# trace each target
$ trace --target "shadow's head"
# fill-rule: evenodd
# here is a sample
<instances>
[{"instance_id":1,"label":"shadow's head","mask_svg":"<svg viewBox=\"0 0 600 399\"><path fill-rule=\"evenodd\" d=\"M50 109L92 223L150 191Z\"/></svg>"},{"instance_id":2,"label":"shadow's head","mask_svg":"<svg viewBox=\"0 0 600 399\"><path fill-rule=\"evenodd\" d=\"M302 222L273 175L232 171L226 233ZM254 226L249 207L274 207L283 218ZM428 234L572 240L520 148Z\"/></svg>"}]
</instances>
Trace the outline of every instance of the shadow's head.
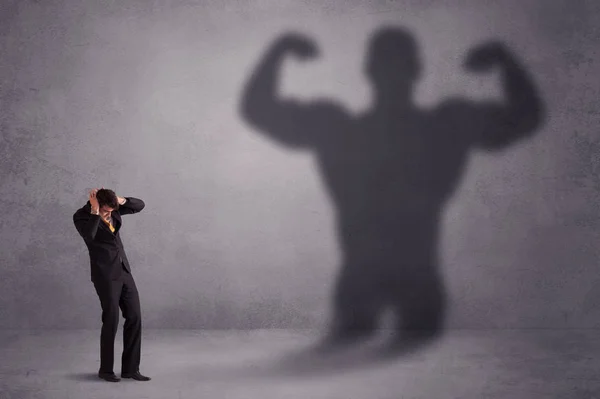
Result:
<instances>
[{"instance_id":1,"label":"shadow's head","mask_svg":"<svg viewBox=\"0 0 600 399\"><path fill-rule=\"evenodd\" d=\"M365 72L379 94L388 93L403 97L409 95L415 82L419 77L421 70L421 65L416 40L407 30L397 27L386 27L377 31L371 38L366 61Z\"/></svg>"}]
</instances>

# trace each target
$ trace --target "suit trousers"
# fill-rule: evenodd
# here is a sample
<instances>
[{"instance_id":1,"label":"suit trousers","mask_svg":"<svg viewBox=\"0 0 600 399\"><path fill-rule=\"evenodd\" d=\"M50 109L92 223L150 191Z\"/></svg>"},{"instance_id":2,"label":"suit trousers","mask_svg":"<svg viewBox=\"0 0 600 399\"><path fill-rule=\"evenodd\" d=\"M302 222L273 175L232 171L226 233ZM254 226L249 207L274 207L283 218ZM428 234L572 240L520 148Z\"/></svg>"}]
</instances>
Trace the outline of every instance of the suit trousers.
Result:
<instances>
[{"instance_id":1,"label":"suit trousers","mask_svg":"<svg viewBox=\"0 0 600 399\"><path fill-rule=\"evenodd\" d=\"M123 348L121 368L121 373L134 373L139 371L141 352L141 334L142 330L141 315L141 310L138 291L132 275L122 266L122 273L118 280L101 281L97 280L93 282L101 304L102 312L102 325L100 341L100 373L113 373L114 359L114 344L119 321L119 307L125 320L123 330Z\"/></svg>"}]
</instances>

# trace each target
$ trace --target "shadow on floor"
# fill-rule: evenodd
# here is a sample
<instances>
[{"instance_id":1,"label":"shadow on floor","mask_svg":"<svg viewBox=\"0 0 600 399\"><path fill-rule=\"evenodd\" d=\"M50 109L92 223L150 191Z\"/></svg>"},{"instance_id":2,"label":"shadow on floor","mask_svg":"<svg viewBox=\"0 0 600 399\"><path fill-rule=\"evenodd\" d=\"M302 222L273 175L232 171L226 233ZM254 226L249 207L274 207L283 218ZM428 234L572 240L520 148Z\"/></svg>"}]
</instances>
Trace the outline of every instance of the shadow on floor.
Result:
<instances>
[{"instance_id":1,"label":"shadow on floor","mask_svg":"<svg viewBox=\"0 0 600 399\"><path fill-rule=\"evenodd\" d=\"M386 338L390 338L386 333L383 338L341 347L323 347L320 342L315 342L277 353L272 352L266 355L248 358L238 358L236 362L227 361L223 363L215 357L215 363L192 368L190 376L196 381L201 380L219 381L226 380L279 380L283 379L300 380L308 380L318 377L328 377L373 370L393 364L408 363L423 360L428 356L430 350L424 350L426 346L435 346L442 342L438 341L429 345L414 343L410 343L403 347L391 346Z\"/></svg>"},{"instance_id":2,"label":"shadow on floor","mask_svg":"<svg viewBox=\"0 0 600 399\"><path fill-rule=\"evenodd\" d=\"M272 365L273 376L284 377L307 377L315 375L320 376L345 373L375 368L393 363L398 363L403 360L414 359L425 355L427 351L420 352L426 347L435 343L426 341L414 341L406 340L403 345L397 345L395 340L390 344L378 340L355 345L354 343L348 346L334 347L323 346L319 344L289 352L283 356Z\"/></svg>"}]
</instances>

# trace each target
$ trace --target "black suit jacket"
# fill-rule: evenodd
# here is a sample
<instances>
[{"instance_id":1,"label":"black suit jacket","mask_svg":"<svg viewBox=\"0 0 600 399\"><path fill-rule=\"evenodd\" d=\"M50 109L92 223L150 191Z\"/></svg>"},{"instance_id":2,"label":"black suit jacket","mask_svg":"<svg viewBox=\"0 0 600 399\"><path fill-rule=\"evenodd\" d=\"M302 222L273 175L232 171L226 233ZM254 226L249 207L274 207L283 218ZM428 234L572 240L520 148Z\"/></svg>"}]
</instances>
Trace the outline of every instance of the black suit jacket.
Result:
<instances>
[{"instance_id":1,"label":"black suit jacket","mask_svg":"<svg viewBox=\"0 0 600 399\"><path fill-rule=\"evenodd\" d=\"M102 221L100 215L91 215L91 205L89 201L81 208L77 210L73 216L73 221L77 230L82 237L89 251L92 281L106 281L118 279L123 272L121 262L130 273L131 269L119 233L122 223L121 215L133 214L139 212L145 207L145 203L140 199L127 196L125 204L119 206L118 210L113 211L111 215L115 232L111 232L110 228Z\"/></svg>"}]
</instances>

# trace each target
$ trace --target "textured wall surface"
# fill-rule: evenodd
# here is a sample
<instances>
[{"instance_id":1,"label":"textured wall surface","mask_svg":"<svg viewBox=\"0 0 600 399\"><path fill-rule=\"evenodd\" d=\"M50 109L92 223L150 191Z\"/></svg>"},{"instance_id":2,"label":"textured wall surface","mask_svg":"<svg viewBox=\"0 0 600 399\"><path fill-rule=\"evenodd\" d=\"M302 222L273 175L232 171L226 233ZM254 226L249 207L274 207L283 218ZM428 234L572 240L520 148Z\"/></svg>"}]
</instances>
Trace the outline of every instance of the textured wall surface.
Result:
<instances>
[{"instance_id":1,"label":"textured wall surface","mask_svg":"<svg viewBox=\"0 0 600 399\"><path fill-rule=\"evenodd\" d=\"M470 151L452 196L445 202L439 224L440 271L448 291L449 328L600 327L599 257L600 253L600 146L599 127L600 7L596 1L507 0L502 2L460 1L318 1L264 0L242 1L158 0L142 1L3 1L0 18L0 248L0 328L91 328L100 324L100 305L90 281L88 254L72 223L72 214L87 201L87 189L103 186L147 202L143 213L125 217L122 235L140 292L145 326L171 328L320 328L328 322L332 295L343 254L338 243L335 206L313 151L293 151L262 135L241 116L239 106L247 80L269 46L286 32L299 32L317 42L320 56L309 62L286 61L282 67L280 95L304 101L326 98L335 100L350 115L358 115L373 106L373 91L363 72L369 36L382 26L402 26L416 37L423 68L414 99L419 108L430 109L451 96L476 101L503 98L498 73L470 75L461 66L469 49L492 38L503 42L516 54L536 83L545 106L545 117L533 136L499 152Z\"/></svg>"}]
</instances>

